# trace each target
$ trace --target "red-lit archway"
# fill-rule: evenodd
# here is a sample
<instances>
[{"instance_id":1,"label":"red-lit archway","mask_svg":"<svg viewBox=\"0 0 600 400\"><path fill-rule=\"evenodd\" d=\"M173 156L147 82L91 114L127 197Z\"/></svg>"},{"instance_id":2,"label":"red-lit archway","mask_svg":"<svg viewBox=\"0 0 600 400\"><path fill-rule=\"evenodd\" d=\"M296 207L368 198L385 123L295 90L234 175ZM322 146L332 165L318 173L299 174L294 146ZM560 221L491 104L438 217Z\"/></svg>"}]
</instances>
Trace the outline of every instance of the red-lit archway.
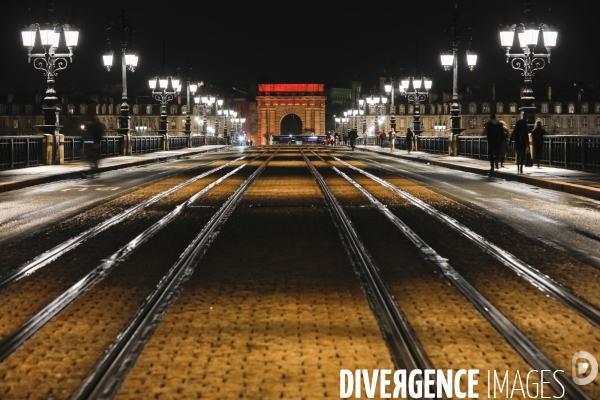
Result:
<instances>
[{"instance_id":1,"label":"red-lit archway","mask_svg":"<svg viewBox=\"0 0 600 400\"><path fill-rule=\"evenodd\" d=\"M259 84L257 99L258 123L258 133L257 144L267 144L267 134L276 135L285 134L281 130L283 118L291 114L299 117L303 132L313 132L317 135L325 135L325 100L323 84Z\"/></svg>"}]
</instances>

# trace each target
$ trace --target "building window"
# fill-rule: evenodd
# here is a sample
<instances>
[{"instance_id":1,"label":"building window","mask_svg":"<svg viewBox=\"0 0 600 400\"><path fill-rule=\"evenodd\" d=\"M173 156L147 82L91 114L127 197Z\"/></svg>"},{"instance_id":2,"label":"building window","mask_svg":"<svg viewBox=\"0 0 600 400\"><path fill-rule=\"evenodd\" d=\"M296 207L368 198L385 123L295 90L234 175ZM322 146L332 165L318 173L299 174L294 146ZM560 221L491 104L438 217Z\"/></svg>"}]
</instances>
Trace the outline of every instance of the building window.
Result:
<instances>
[{"instance_id":1,"label":"building window","mask_svg":"<svg viewBox=\"0 0 600 400\"><path fill-rule=\"evenodd\" d=\"M485 128L487 127L488 119L489 118L484 118L483 121L483 127Z\"/></svg>"},{"instance_id":2,"label":"building window","mask_svg":"<svg viewBox=\"0 0 600 400\"><path fill-rule=\"evenodd\" d=\"M598 103L596 104L595 105L595 113L600 113L600 104ZM1 114L1 110L0 108L0 112Z\"/></svg>"},{"instance_id":3,"label":"building window","mask_svg":"<svg viewBox=\"0 0 600 400\"><path fill-rule=\"evenodd\" d=\"M25 106L25 114L28 115L32 115L33 113L33 107L29 104Z\"/></svg>"},{"instance_id":4,"label":"building window","mask_svg":"<svg viewBox=\"0 0 600 400\"><path fill-rule=\"evenodd\" d=\"M516 113L517 111L517 107L515 103L511 103L509 106L509 112L512 113Z\"/></svg>"},{"instance_id":5,"label":"building window","mask_svg":"<svg viewBox=\"0 0 600 400\"><path fill-rule=\"evenodd\" d=\"M482 113L486 114L490 114L490 108L489 103L483 103L482 108Z\"/></svg>"},{"instance_id":6,"label":"building window","mask_svg":"<svg viewBox=\"0 0 600 400\"><path fill-rule=\"evenodd\" d=\"M547 114L549 109L548 108L548 104L546 103L542 103L541 106L541 113L546 114Z\"/></svg>"},{"instance_id":7,"label":"building window","mask_svg":"<svg viewBox=\"0 0 600 400\"><path fill-rule=\"evenodd\" d=\"M176 120L173 118L171 122L171 129L176 129Z\"/></svg>"},{"instance_id":8,"label":"building window","mask_svg":"<svg viewBox=\"0 0 600 400\"><path fill-rule=\"evenodd\" d=\"M3 128L1 129L5 128L5 121L4 119L0 119L0 128Z\"/></svg>"},{"instance_id":9,"label":"building window","mask_svg":"<svg viewBox=\"0 0 600 400\"><path fill-rule=\"evenodd\" d=\"M571 102L568 106L568 112L569 114L573 114L575 111L575 105L572 103Z\"/></svg>"},{"instance_id":10,"label":"building window","mask_svg":"<svg viewBox=\"0 0 600 400\"><path fill-rule=\"evenodd\" d=\"M420 111L419 109L421 115L425 114L425 105L423 104L420 105Z\"/></svg>"},{"instance_id":11,"label":"building window","mask_svg":"<svg viewBox=\"0 0 600 400\"><path fill-rule=\"evenodd\" d=\"M435 106L433 103L430 107L430 114L435 114Z\"/></svg>"},{"instance_id":12,"label":"building window","mask_svg":"<svg viewBox=\"0 0 600 400\"><path fill-rule=\"evenodd\" d=\"M582 116L582 128L588 128L588 117L584 116L583 118Z\"/></svg>"},{"instance_id":13,"label":"building window","mask_svg":"<svg viewBox=\"0 0 600 400\"><path fill-rule=\"evenodd\" d=\"M568 126L569 128L573 128L574 126L574 118L572 117L571 116L568 120Z\"/></svg>"},{"instance_id":14,"label":"building window","mask_svg":"<svg viewBox=\"0 0 600 400\"><path fill-rule=\"evenodd\" d=\"M547 127L548 125L548 118L544 117L543 119L542 117L542 125L543 127Z\"/></svg>"},{"instance_id":15,"label":"building window","mask_svg":"<svg viewBox=\"0 0 600 400\"><path fill-rule=\"evenodd\" d=\"M446 104L445 103L443 107L444 109L443 113L446 114L448 114L448 105Z\"/></svg>"},{"instance_id":16,"label":"building window","mask_svg":"<svg viewBox=\"0 0 600 400\"><path fill-rule=\"evenodd\" d=\"M475 114L476 112L476 104L472 103L470 104L469 105L469 113L471 114Z\"/></svg>"},{"instance_id":17,"label":"building window","mask_svg":"<svg viewBox=\"0 0 600 400\"><path fill-rule=\"evenodd\" d=\"M13 122L13 127L14 129L18 129L19 127L19 123L18 119L14 119Z\"/></svg>"},{"instance_id":18,"label":"building window","mask_svg":"<svg viewBox=\"0 0 600 400\"><path fill-rule=\"evenodd\" d=\"M596 127L599 128L600 128L600 117L596 117Z\"/></svg>"},{"instance_id":19,"label":"building window","mask_svg":"<svg viewBox=\"0 0 600 400\"><path fill-rule=\"evenodd\" d=\"M181 109L183 115L185 115L187 112L187 105L183 105L182 107L182 111Z\"/></svg>"},{"instance_id":20,"label":"building window","mask_svg":"<svg viewBox=\"0 0 600 400\"><path fill-rule=\"evenodd\" d=\"M516 125L516 119L515 117L511 117L510 120L510 128L514 128Z\"/></svg>"},{"instance_id":21,"label":"building window","mask_svg":"<svg viewBox=\"0 0 600 400\"><path fill-rule=\"evenodd\" d=\"M80 114L83 115L87 114L87 112L88 108L86 104L82 104L79 106L80 110Z\"/></svg>"},{"instance_id":22,"label":"building window","mask_svg":"<svg viewBox=\"0 0 600 400\"><path fill-rule=\"evenodd\" d=\"M134 115L138 115L139 113L139 105L135 104L134 106L133 104L133 113Z\"/></svg>"},{"instance_id":23,"label":"building window","mask_svg":"<svg viewBox=\"0 0 600 400\"><path fill-rule=\"evenodd\" d=\"M18 115L20 111L18 105L13 105L12 108L12 114L14 115Z\"/></svg>"},{"instance_id":24,"label":"building window","mask_svg":"<svg viewBox=\"0 0 600 400\"><path fill-rule=\"evenodd\" d=\"M176 105L172 105L170 108L170 114L172 115L176 115L177 113L177 107Z\"/></svg>"},{"instance_id":25,"label":"building window","mask_svg":"<svg viewBox=\"0 0 600 400\"><path fill-rule=\"evenodd\" d=\"M559 128L561 127L560 118L557 117L555 120L555 127Z\"/></svg>"},{"instance_id":26,"label":"building window","mask_svg":"<svg viewBox=\"0 0 600 400\"><path fill-rule=\"evenodd\" d=\"M151 105L147 105L146 108L146 113L147 115L151 115L152 113L152 107Z\"/></svg>"},{"instance_id":27,"label":"building window","mask_svg":"<svg viewBox=\"0 0 600 400\"><path fill-rule=\"evenodd\" d=\"M69 115L73 115L74 113L74 108L75 108L73 104L68 104L67 107L67 112Z\"/></svg>"},{"instance_id":28,"label":"building window","mask_svg":"<svg viewBox=\"0 0 600 400\"><path fill-rule=\"evenodd\" d=\"M405 128L405 121L402 117L402 119L400 119L400 128L403 129ZM600 118L597 119L600 121Z\"/></svg>"},{"instance_id":29,"label":"building window","mask_svg":"<svg viewBox=\"0 0 600 400\"><path fill-rule=\"evenodd\" d=\"M106 113L106 106L104 103L101 108L101 112L104 116Z\"/></svg>"},{"instance_id":30,"label":"building window","mask_svg":"<svg viewBox=\"0 0 600 400\"><path fill-rule=\"evenodd\" d=\"M496 113L504 113L504 110L503 103L497 103L496 108Z\"/></svg>"},{"instance_id":31,"label":"building window","mask_svg":"<svg viewBox=\"0 0 600 400\"><path fill-rule=\"evenodd\" d=\"M111 115L114 113L114 106L113 104L109 104L108 109L108 114Z\"/></svg>"},{"instance_id":32,"label":"building window","mask_svg":"<svg viewBox=\"0 0 600 400\"><path fill-rule=\"evenodd\" d=\"M562 105L561 103L557 103L556 105L555 103L555 113L557 114L561 114L562 112Z\"/></svg>"},{"instance_id":33,"label":"building window","mask_svg":"<svg viewBox=\"0 0 600 400\"><path fill-rule=\"evenodd\" d=\"M477 127L476 118L477 117L470 117L470 118L469 122L470 126L471 129L475 129Z\"/></svg>"},{"instance_id":34,"label":"building window","mask_svg":"<svg viewBox=\"0 0 600 400\"><path fill-rule=\"evenodd\" d=\"M26 127L29 128L33 127L32 126L32 120L30 119L28 119L26 123Z\"/></svg>"},{"instance_id":35,"label":"building window","mask_svg":"<svg viewBox=\"0 0 600 400\"><path fill-rule=\"evenodd\" d=\"M582 113L586 113L590 112L588 110L588 105L587 103L583 103L581 106L581 111Z\"/></svg>"},{"instance_id":36,"label":"building window","mask_svg":"<svg viewBox=\"0 0 600 400\"><path fill-rule=\"evenodd\" d=\"M408 113L410 114L414 114L414 105L410 104L408 107Z\"/></svg>"},{"instance_id":37,"label":"building window","mask_svg":"<svg viewBox=\"0 0 600 400\"><path fill-rule=\"evenodd\" d=\"M0 115L5 115L6 113L6 106L4 105L0 105Z\"/></svg>"}]
</instances>

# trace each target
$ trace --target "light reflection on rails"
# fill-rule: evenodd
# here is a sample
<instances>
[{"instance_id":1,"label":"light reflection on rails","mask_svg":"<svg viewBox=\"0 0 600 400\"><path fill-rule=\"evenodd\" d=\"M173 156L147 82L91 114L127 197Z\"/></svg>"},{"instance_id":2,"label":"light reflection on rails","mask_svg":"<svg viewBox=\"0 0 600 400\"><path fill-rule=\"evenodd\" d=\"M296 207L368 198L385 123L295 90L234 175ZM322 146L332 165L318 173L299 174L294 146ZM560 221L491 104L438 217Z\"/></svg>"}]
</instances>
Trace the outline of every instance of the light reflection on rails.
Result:
<instances>
[{"instance_id":1,"label":"light reflection on rails","mask_svg":"<svg viewBox=\"0 0 600 400\"><path fill-rule=\"evenodd\" d=\"M400 307L379 273L378 269L359 237L348 217L321 175L299 146L301 153L309 169L314 176L328 205L335 224L339 232L372 309L382 331L384 338L390 349L392 358L398 369L405 369L409 371L415 369L434 369L433 365L426 355L422 347Z\"/></svg>"},{"instance_id":2,"label":"light reflection on rails","mask_svg":"<svg viewBox=\"0 0 600 400\"><path fill-rule=\"evenodd\" d=\"M537 370L560 370L549 358L540 350L505 316L464 278L442 257L384 205L354 180L311 150L312 153L356 188L410 240L423 254L425 260L437 267L446 277L502 335L529 364ZM553 379L549 385L558 393L562 393L564 387L565 395L570 399L592 399L562 372L556 375L562 386ZM342 161L335 157L329 156L334 159L372 179L390 189L394 186L360 169ZM431 214L437 217L436 210L417 199L414 199L424 204ZM458 225L460 225L457 221L453 221Z\"/></svg>"},{"instance_id":3,"label":"light reflection on rails","mask_svg":"<svg viewBox=\"0 0 600 400\"><path fill-rule=\"evenodd\" d=\"M154 292L150 294L126 326L118 335L116 340L107 350L101 359L88 374L81 384L69 398L69 400L82 399L112 399L116 393L159 323L177 297L183 286L210 245L218 234L221 227L227 220L252 182L258 177L278 152L279 147L250 177L246 179L211 218L201 231L180 256L178 260L161 280ZM179 207L190 204L201 194L199 193ZM247 165L250 161L223 177L222 180Z\"/></svg>"}]
</instances>

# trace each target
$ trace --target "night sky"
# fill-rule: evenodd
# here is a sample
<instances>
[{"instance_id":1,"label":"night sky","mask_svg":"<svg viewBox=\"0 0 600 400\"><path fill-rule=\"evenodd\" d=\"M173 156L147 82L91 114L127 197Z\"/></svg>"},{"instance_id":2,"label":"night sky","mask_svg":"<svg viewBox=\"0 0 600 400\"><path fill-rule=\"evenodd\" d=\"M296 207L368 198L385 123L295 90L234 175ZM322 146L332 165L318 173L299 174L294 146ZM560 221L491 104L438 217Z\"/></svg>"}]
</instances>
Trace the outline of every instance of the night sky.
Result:
<instances>
[{"instance_id":1,"label":"night sky","mask_svg":"<svg viewBox=\"0 0 600 400\"><path fill-rule=\"evenodd\" d=\"M103 68L101 56L104 49L104 31L125 10L130 23L137 32L137 44L140 54L139 66L135 73L128 73L130 91L147 89L147 77L162 69L162 42L166 41L167 67L171 74L177 66L185 68L188 56L196 72L196 78L214 82L230 82L235 85L252 84L265 81L287 83L299 82L332 83L339 78L354 76L370 86L384 69L391 69L393 58L396 71L402 67L412 76L416 62L416 43L419 38L419 65L421 74L432 76L435 87L452 87L451 72L443 72L439 59L446 27L452 18L454 3L458 4L461 18L476 30L475 46L480 51L476 72L468 72L464 54L468 40L466 32L461 37L458 84L490 82L494 77L503 76L513 80L523 79L505 61L497 30L508 5L510 21L518 22L524 10L524 1L491 2L487 1L334 1L254 2L193 1L165 2L163 7L157 7L153 1L125 0L120 2L84 1L74 2L77 21L81 26L80 39L73 64L57 75L57 91L72 89L83 92L97 92L101 83L121 83L120 58L116 57L110 74ZM552 51L552 62L537 77L596 82L600 44L599 23L600 3L596 1L534 1L533 8L537 21L545 22L551 7L553 21L560 25L557 47ZM2 61L0 65L0 92L45 90L45 77L29 63L21 41L19 24L26 16L29 6L35 21L41 22L47 0L3 2L0 18ZM70 0L54 0L56 21L64 22L70 12ZM490 9L494 3L499 5L497 9ZM116 44L116 34L110 38Z\"/></svg>"}]
</instances>

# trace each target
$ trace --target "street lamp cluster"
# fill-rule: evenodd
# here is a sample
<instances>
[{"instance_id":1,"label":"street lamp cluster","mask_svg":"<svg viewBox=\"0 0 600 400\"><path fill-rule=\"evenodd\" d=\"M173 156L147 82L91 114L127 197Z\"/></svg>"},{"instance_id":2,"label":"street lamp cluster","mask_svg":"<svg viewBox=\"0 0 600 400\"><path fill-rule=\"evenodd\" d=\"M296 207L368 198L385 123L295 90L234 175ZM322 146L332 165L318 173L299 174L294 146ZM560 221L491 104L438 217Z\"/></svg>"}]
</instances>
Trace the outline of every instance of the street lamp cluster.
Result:
<instances>
[{"instance_id":1,"label":"street lamp cluster","mask_svg":"<svg viewBox=\"0 0 600 400\"><path fill-rule=\"evenodd\" d=\"M550 63L552 48L556 46L558 35L556 27L550 24L538 23L530 20L531 16L531 1L525 2L525 13L526 17L525 22L514 24L507 23L507 15L499 30L501 43L505 50L505 59L508 64L510 61L513 69L522 71L525 85L521 99L524 101L533 102L533 91L531 87L534 71L543 69L546 63L545 58ZM521 111L530 131L533 127L535 119L535 106L522 106ZM535 49L538 44L540 36L540 32L542 32L546 53L535 54ZM515 36L517 36L521 53L510 53L515 41Z\"/></svg>"},{"instance_id":2,"label":"street lamp cluster","mask_svg":"<svg viewBox=\"0 0 600 400\"><path fill-rule=\"evenodd\" d=\"M61 127L58 118L60 110L56 105L58 98L54 86L57 72L66 68L68 64L67 58L73 63L73 51L78 44L79 28L74 20L73 11L65 24L55 23L52 4L49 0L42 24L31 21L21 29L23 44L28 53L28 63L33 58L33 67L42 71L47 78L47 87L44 99L46 104L43 109L44 117L44 125L38 127L45 133L54 135L54 162L59 164L59 132ZM37 42L41 44L42 52L33 52ZM66 46L67 54L61 46L62 42Z\"/></svg>"}]
</instances>

